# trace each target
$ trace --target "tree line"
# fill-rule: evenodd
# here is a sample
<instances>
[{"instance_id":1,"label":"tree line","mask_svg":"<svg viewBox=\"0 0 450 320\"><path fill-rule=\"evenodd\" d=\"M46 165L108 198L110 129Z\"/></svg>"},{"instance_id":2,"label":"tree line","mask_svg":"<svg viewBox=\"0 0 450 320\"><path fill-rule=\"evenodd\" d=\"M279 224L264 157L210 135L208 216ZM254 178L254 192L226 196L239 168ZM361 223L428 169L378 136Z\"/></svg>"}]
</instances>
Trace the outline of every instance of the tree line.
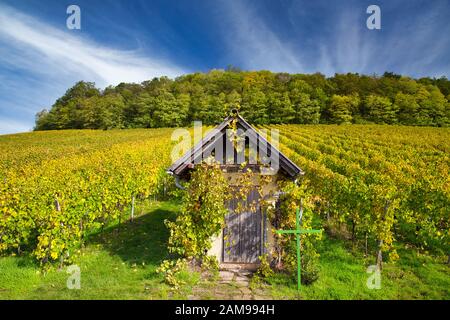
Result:
<instances>
[{"instance_id":1,"label":"tree line","mask_svg":"<svg viewBox=\"0 0 450 320\"><path fill-rule=\"evenodd\" d=\"M67 90L65 94L54 103L50 110L44 109L36 114L36 123L35 130L78 129L144 128L189 126L193 120L201 120L205 124L212 125L220 123L231 109L238 109L241 115L254 124L287 124L291 123L306 124L330 123L337 124L367 124L371 123L431 126L450 126L450 80L444 77L415 79L387 72L381 76L373 75L361 75L357 73L336 74L332 77L326 77L320 73L304 74L275 73L268 71L243 71L230 68L226 70L212 70L206 73L187 74L173 79L162 77L140 83L123 83L100 90L93 83L81 81Z\"/></svg>"}]
</instances>

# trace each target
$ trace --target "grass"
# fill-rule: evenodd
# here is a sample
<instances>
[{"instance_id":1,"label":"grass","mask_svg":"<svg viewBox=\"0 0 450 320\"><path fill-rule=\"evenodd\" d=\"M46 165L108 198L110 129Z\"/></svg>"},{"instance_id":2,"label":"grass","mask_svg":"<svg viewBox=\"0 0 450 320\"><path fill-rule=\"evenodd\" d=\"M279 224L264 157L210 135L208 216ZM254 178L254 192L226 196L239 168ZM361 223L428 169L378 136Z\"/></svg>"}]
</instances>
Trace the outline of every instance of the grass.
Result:
<instances>
[{"instance_id":1,"label":"grass","mask_svg":"<svg viewBox=\"0 0 450 320\"><path fill-rule=\"evenodd\" d=\"M450 299L450 286L449 267L445 262L445 257L433 258L427 255L419 255L413 250L399 249L400 260L395 263L384 263L381 275L381 289L368 289L367 282L371 274L367 272L367 266L375 262L370 259L364 258L362 252L350 250L342 240L332 239L325 236L318 248L320 255L320 277L314 284L306 286L303 285L299 294L296 289L296 278L282 274L277 274L268 280L271 288L272 296L279 299L343 299L349 300L358 299Z\"/></svg>"},{"instance_id":2,"label":"grass","mask_svg":"<svg viewBox=\"0 0 450 320\"><path fill-rule=\"evenodd\" d=\"M90 236L86 246L80 249L74 258L74 263L80 267L81 275L81 290L67 290L66 281L69 276L66 272L66 268L59 270L55 268L44 274L32 259L28 257L6 257L0 258L0 299L153 299L184 298L182 294L172 295L169 287L163 283L163 277L155 272L161 261L168 258L166 243L168 232L163 222L165 218L173 218L179 206L176 202L162 202L151 204L146 208L147 214L140 216L133 221L111 226L100 233ZM196 279L196 275L189 277L182 275L187 281L187 287Z\"/></svg>"},{"instance_id":3,"label":"grass","mask_svg":"<svg viewBox=\"0 0 450 320\"><path fill-rule=\"evenodd\" d=\"M179 208L178 202L154 202L146 206L144 212L132 222L128 221L120 225L116 224L90 236L85 247L81 249L72 257L81 270L81 290L69 290L65 284L69 276L65 268L61 269L54 268L44 274L32 258L25 256L0 257L0 299L183 299L195 297L195 291L202 293L195 298L213 299L222 298L215 294L218 286L216 282L202 279L198 272L183 272L179 276L185 283L179 292L174 293L169 286L164 283L162 275L156 273L156 269L164 259L170 258L166 249L168 232L163 222L166 218L173 219ZM381 275L381 289L368 290L366 283L368 275L365 268L372 262L362 256L361 252L352 250L341 240L324 237L318 248L320 255L320 277L314 284L302 287L299 295L296 289L296 278L283 274L278 274L266 280L269 283L257 289L260 295L277 299L450 299L450 285L449 268L444 257L437 258L404 248L399 249L400 260L395 264L385 264ZM229 297L237 296L232 293L237 289L231 285L219 287L230 292Z\"/></svg>"}]
</instances>

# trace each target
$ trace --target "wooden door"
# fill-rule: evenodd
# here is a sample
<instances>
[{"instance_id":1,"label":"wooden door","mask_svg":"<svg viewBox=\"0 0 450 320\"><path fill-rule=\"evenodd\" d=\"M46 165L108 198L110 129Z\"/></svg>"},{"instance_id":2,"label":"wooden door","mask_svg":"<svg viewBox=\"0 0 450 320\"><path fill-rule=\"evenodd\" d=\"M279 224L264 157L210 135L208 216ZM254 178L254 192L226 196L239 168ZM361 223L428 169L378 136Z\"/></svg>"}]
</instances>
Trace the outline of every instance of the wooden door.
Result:
<instances>
[{"instance_id":1,"label":"wooden door","mask_svg":"<svg viewBox=\"0 0 450 320\"><path fill-rule=\"evenodd\" d=\"M258 204L256 207L256 212L245 212L237 213L235 212L238 202L235 198L229 202L229 208L230 212L225 218L226 226L223 233L223 262L236 263L255 263L260 262L258 258L261 254L262 244L262 217L260 207ZM255 189L249 193L247 200L247 207L251 203L258 203L259 198L259 194Z\"/></svg>"}]
</instances>

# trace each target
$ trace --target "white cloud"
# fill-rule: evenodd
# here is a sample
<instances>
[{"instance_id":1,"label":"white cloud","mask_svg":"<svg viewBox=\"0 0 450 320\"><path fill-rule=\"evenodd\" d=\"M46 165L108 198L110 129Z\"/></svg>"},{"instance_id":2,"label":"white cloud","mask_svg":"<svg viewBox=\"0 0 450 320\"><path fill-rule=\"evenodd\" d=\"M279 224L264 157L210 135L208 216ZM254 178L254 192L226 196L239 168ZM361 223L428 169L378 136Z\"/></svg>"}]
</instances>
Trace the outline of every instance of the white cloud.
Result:
<instances>
[{"instance_id":1,"label":"white cloud","mask_svg":"<svg viewBox=\"0 0 450 320\"><path fill-rule=\"evenodd\" d=\"M304 2L295 1L291 3L287 13L290 24L285 24L285 34L278 33L258 12L258 7L263 6L264 11L271 7L258 2L251 3L240 0L223 1L223 28L224 38L229 49L228 55L229 61L237 60L245 69L265 69L277 71L310 73L319 72L331 77L336 73L356 72L365 74L382 73L390 71L415 77L450 75L450 60L444 56L450 48L450 25L445 14L449 5L442 1L426 7L418 14L405 14L392 21L392 16L401 15L403 11L401 3L381 6L382 26L381 30L370 30L366 29L367 7L362 4L352 5L336 5L320 4L306 8ZM317 28L312 35L301 29L305 19L311 24L312 19L316 19ZM320 18L315 17L319 7L323 12L324 16ZM308 16L309 9L314 16Z\"/></svg>"},{"instance_id":2,"label":"white cloud","mask_svg":"<svg viewBox=\"0 0 450 320\"><path fill-rule=\"evenodd\" d=\"M335 73L357 72L367 74L377 73L382 74L385 70L415 77L448 75L450 71L450 60L445 61L443 57L450 47L450 39L447 35L450 31L450 25L442 26L440 23L443 10L439 4L423 10L420 15L407 16L389 24L383 22L384 15L391 15L396 11L402 11L398 7L382 10L382 21L381 30L368 30L365 26L366 15L363 6L344 10L337 17L335 24L336 28L330 38L318 39L319 47L319 59L313 63L319 71L331 76Z\"/></svg>"},{"instance_id":3,"label":"white cloud","mask_svg":"<svg viewBox=\"0 0 450 320\"><path fill-rule=\"evenodd\" d=\"M62 31L9 7L0 6L0 35L3 39L8 41L8 45L23 50L23 55L14 58L9 63L19 62L34 71L41 73L75 73L82 76L88 76L107 85L123 82L137 82L149 79L156 76L166 75L172 77L183 73L182 69L166 61L145 57L137 51L123 51L99 45L93 41L75 35L77 31ZM30 61L30 56L38 60Z\"/></svg>"},{"instance_id":4,"label":"white cloud","mask_svg":"<svg viewBox=\"0 0 450 320\"><path fill-rule=\"evenodd\" d=\"M34 114L44 107L48 107L70 87L77 81L82 80L95 82L99 86L115 85L121 82L139 82L163 75L173 77L186 73L183 69L171 62L162 58L150 57L140 50L122 50L102 45L86 37L82 30L73 31L57 28L33 17L20 12L6 5L0 5L0 67L2 80L0 86L0 132L5 133L17 132L30 129L34 123Z\"/></svg>"},{"instance_id":5,"label":"white cloud","mask_svg":"<svg viewBox=\"0 0 450 320\"><path fill-rule=\"evenodd\" d=\"M261 69L270 70L278 72L300 72L303 68L298 51L296 52L290 44L284 41L274 32L265 23L250 7L240 1L235 1L226 1L221 4L225 7L221 11L226 15L223 24L223 31L226 43L230 51L226 53L232 57L232 60L237 60L245 69Z\"/></svg>"},{"instance_id":6,"label":"white cloud","mask_svg":"<svg viewBox=\"0 0 450 320\"><path fill-rule=\"evenodd\" d=\"M360 17L364 17L365 12L360 12L353 10L344 10L335 24L335 30L331 38L326 41L318 41L319 52L318 59L314 61L317 66L317 70L331 77L335 73L359 72L363 73L374 66L369 64L374 62L373 57L376 53L371 37L364 37L361 33L361 24L365 25L365 21ZM375 33L380 31L371 31Z\"/></svg>"}]
</instances>

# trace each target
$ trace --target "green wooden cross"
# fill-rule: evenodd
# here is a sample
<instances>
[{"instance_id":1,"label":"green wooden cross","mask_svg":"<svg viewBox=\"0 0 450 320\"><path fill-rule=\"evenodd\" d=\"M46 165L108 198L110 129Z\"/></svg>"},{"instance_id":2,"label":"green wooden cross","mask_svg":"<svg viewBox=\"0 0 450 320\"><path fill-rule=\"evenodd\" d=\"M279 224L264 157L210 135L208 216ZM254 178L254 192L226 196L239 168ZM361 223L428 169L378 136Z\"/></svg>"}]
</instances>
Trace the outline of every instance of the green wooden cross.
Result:
<instances>
[{"instance_id":1,"label":"green wooden cross","mask_svg":"<svg viewBox=\"0 0 450 320\"><path fill-rule=\"evenodd\" d=\"M297 208L296 213L296 229L294 230L277 230L276 233L281 234L294 234L296 235L297 247L297 254L298 276L298 290L300 290L301 282L301 266L300 245L300 234L306 234L321 233L322 230L308 229L301 229L300 226L300 220L303 213L303 209L302 202L300 204L300 208L301 209Z\"/></svg>"}]
</instances>

